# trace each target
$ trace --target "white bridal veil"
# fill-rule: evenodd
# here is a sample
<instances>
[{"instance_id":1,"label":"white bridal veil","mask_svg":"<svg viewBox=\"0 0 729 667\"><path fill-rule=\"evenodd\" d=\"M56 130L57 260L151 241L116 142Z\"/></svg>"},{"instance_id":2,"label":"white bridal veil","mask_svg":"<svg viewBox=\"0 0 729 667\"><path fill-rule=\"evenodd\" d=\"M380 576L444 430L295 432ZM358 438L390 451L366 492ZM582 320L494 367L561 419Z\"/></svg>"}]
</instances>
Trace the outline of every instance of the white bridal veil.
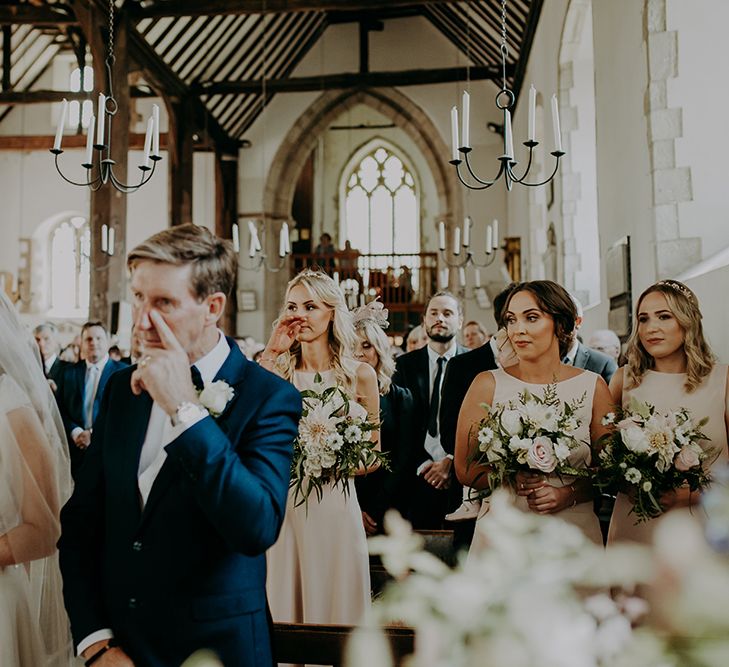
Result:
<instances>
[{"instance_id":1,"label":"white bridal veil","mask_svg":"<svg viewBox=\"0 0 729 667\"><path fill-rule=\"evenodd\" d=\"M13 305L4 293L0 292L0 638L0 663L27 664L31 654L34 666L70 665L71 643L68 621L64 607L56 543L60 534L59 511L72 492L70 467L62 423L53 395L43 373L38 351L30 334L20 323Z\"/></svg>"}]
</instances>

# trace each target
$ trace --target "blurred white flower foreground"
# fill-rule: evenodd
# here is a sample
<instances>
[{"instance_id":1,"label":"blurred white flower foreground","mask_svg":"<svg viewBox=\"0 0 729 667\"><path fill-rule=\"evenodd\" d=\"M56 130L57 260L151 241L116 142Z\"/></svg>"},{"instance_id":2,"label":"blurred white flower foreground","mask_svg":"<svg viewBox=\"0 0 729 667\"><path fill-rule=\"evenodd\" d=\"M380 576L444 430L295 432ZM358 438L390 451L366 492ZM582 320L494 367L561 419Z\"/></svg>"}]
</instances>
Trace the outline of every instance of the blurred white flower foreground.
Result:
<instances>
[{"instance_id":1,"label":"blurred white flower foreground","mask_svg":"<svg viewBox=\"0 0 729 667\"><path fill-rule=\"evenodd\" d=\"M682 512L673 512L660 521L654 550L637 546L614 547L606 551L588 541L578 529L552 517L541 517L516 510L504 493L493 494L489 518L483 527L490 546L484 553L461 561L453 570L423 549L421 539L397 513L385 516L386 536L370 539L370 552L381 556L384 565L396 580L376 604L365 628L354 634L348 650L348 667L386 667L392 663L384 640L374 641L373 626L397 624L412 626L416 632L416 649L408 664L412 667L659 667L726 667L729 663L729 560L709 547L696 519ZM711 492L710 502L729 509L729 492L725 486ZM626 594L638 585L647 593L648 602Z\"/></svg>"}]
</instances>

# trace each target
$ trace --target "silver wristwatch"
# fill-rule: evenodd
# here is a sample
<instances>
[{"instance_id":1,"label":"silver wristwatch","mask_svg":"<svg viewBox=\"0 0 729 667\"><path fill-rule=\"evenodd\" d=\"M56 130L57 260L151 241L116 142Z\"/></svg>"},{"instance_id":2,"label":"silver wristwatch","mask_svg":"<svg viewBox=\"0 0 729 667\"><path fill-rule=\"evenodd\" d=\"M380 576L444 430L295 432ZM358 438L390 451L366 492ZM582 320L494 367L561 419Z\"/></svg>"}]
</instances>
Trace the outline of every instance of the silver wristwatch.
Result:
<instances>
[{"instance_id":1,"label":"silver wristwatch","mask_svg":"<svg viewBox=\"0 0 729 667\"><path fill-rule=\"evenodd\" d=\"M202 405L188 401L186 401L177 406L175 413L171 417L172 426L188 425L208 415L209 413Z\"/></svg>"}]
</instances>

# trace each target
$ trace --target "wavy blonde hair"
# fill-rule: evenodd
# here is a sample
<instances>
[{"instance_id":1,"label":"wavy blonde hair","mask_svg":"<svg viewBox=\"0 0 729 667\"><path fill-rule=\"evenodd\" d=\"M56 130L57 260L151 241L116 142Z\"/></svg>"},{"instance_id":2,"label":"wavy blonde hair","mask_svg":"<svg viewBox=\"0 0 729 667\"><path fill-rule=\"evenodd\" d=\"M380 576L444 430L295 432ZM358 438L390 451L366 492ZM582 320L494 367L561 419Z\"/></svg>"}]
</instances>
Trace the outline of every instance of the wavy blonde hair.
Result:
<instances>
[{"instance_id":1,"label":"wavy blonde hair","mask_svg":"<svg viewBox=\"0 0 729 667\"><path fill-rule=\"evenodd\" d=\"M395 361L390 352L390 341L378 323L372 319L359 319L355 325L355 330L361 337L372 345L378 356L378 361L376 369L379 391L380 395L386 395L390 390L392 382L392 377L395 371Z\"/></svg>"},{"instance_id":2,"label":"wavy blonde hair","mask_svg":"<svg viewBox=\"0 0 729 667\"><path fill-rule=\"evenodd\" d=\"M654 368L655 360L645 349L640 341L638 316L642 302L647 295L657 292L664 295L669 309L676 319L684 334L683 347L687 362L685 390L689 393L695 390L710 373L714 366L716 358L704 336L702 324L702 317L695 294L685 284L672 280L662 280L647 288L640 296L637 303L631 334L627 342L626 388L634 388L640 384L646 371Z\"/></svg>"},{"instance_id":3,"label":"wavy blonde hair","mask_svg":"<svg viewBox=\"0 0 729 667\"><path fill-rule=\"evenodd\" d=\"M328 339L331 364L336 379L346 392L354 397L356 393L356 364L344 365L343 358L353 359L358 337L355 332L351 314L346 305L342 291L332 278L319 270L305 269L295 276L287 285L285 302L288 301L288 296L292 288L299 285L304 286L313 298L333 310L333 317L329 326ZM301 362L301 342L295 341L291 348L277 359L276 369L284 378L293 383L294 372ZM280 315L274 324L274 328L280 319L286 315L286 307L285 303Z\"/></svg>"}]
</instances>

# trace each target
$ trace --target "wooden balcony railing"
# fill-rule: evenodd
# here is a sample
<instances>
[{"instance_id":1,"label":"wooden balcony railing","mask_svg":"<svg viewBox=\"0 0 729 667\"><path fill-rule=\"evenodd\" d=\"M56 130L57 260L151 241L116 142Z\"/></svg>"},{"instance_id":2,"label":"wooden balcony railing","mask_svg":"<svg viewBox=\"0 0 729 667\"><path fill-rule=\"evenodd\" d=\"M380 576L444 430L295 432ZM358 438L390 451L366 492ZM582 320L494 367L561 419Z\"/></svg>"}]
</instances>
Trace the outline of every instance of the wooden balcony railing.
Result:
<instances>
[{"instance_id":1,"label":"wooden balcony railing","mask_svg":"<svg viewBox=\"0 0 729 667\"><path fill-rule=\"evenodd\" d=\"M390 310L390 326L387 333L392 336L403 335L411 327L420 323L425 305L430 296L437 290L438 262L436 253L360 254L356 252L339 252L327 255L307 254L293 254L292 259L292 276L305 268L317 267L339 281L350 309L378 298Z\"/></svg>"}]
</instances>

